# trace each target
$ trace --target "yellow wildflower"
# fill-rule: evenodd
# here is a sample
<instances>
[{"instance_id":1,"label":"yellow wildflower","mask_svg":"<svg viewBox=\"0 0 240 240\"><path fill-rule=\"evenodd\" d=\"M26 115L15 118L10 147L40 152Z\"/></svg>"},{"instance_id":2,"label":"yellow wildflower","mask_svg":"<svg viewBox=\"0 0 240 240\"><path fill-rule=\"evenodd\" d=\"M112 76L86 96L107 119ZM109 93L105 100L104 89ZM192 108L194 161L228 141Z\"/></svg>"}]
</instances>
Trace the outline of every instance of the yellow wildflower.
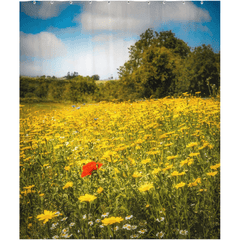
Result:
<instances>
[{"instance_id":1,"label":"yellow wildflower","mask_svg":"<svg viewBox=\"0 0 240 240\"><path fill-rule=\"evenodd\" d=\"M137 178L142 176L142 174L137 172L133 172L135 173L132 175L132 177Z\"/></svg>"},{"instance_id":2,"label":"yellow wildflower","mask_svg":"<svg viewBox=\"0 0 240 240\"><path fill-rule=\"evenodd\" d=\"M43 193L38 195L41 197L45 195L44 193Z\"/></svg>"},{"instance_id":3,"label":"yellow wildflower","mask_svg":"<svg viewBox=\"0 0 240 240\"><path fill-rule=\"evenodd\" d=\"M183 165L188 163L188 159L184 160L180 162L180 166L182 167Z\"/></svg>"},{"instance_id":4,"label":"yellow wildflower","mask_svg":"<svg viewBox=\"0 0 240 240\"><path fill-rule=\"evenodd\" d=\"M124 220L122 217L112 217L108 218L104 218L102 221L103 224L106 225L111 225L115 223L119 223Z\"/></svg>"},{"instance_id":5,"label":"yellow wildflower","mask_svg":"<svg viewBox=\"0 0 240 240\"><path fill-rule=\"evenodd\" d=\"M87 201L85 202L90 202L96 199L98 197L92 196L94 195L85 194L84 196L80 196L78 199L82 202Z\"/></svg>"},{"instance_id":6,"label":"yellow wildflower","mask_svg":"<svg viewBox=\"0 0 240 240\"><path fill-rule=\"evenodd\" d=\"M157 168L153 170L152 173L153 174L158 174L161 170L161 168Z\"/></svg>"},{"instance_id":7,"label":"yellow wildflower","mask_svg":"<svg viewBox=\"0 0 240 240\"><path fill-rule=\"evenodd\" d=\"M114 168L114 173L116 174L121 172L116 168Z\"/></svg>"},{"instance_id":8,"label":"yellow wildflower","mask_svg":"<svg viewBox=\"0 0 240 240\"><path fill-rule=\"evenodd\" d=\"M174 187L176 188L179 189L177 188L183 187L187 184L183 182L182 182L178 184Z\"/></svg>"},{"instance_id":9,"label":"yellow wildflower","mask_svg":"<svg viewBox=\"0 0 240 240\"><path fill-rule=\"evenodd\" d=\"M195 183L201 183L201 178L197 178L195 181Z\"/></svg>"},{"instance_id":10,"label":"yellow wildflower","mask_svg":"<svg viewBox=\"0 0 240 240\"><path fill-rule=\"evenodd\" d=\"M141 161L142 164L146 164L152 161L150 160L152 159L148 158L146 159Z\"/></svg>"},{"instance_id":11,"label":"yellow wildflower","mask_svg":"<svg viewBox=\"0 0 240 240\"><path fill-rule=\"evenodd\" d=\"M41 214L37 216L37 217L39 221L43 221L44 224L49 220L57 216L56 213L58 212L55 212L44 210L44 214Z\"/></svg>"},{"instance_id":12,"label":"yellow wildflower","mask_svg":"<svg viewBox=\"0 0 240 240\"><path fill-rule=\"evenodd\" d=\"M190 153L189 156L190 157L197 156L201 154L199 153Z\"/></svg>"},{"instance_id":13,"label":"yellow wildflower","mask_svg":"<svg viewBox=\"0 0 240 240\"><path fill-rule=\"evenodd\" d=\"M70 166L65 166L64 170L65 169L67 172L70 168Z\"/></svg>"},{"instance_id":14,"label":"yellow wildflower","mask_svg":"<svg viewBox=\"0 0 240 240\"><path fill-rule=\"evenodd\" d=\"M100 194L103 190L102 186L101 188L100 186L97 191L97 193L99 193Z\"/></svg>"},{"instance_id":15,"label":"yellow wildflower","mask_svg":"<svg viewBox=\"0 0 240 240\"><path fill-rule=\"evenodd\" d=\"M179 156L177 155L175 156L169 156L168 155L167 160L172 160L176 158L177 157Z\"/></svg>"},{"instance_id":16,"label":"yellow wildflower","mask_svg":"<svg viewBox=\"0 0 240 240\"><path fill-rule=\"evenodd\" d=\"M215 176L218 172L216 170L215 172L210 172L206 174L209 176Z\"/></svg>"},{"instance_id":17,"label":"yellow wildflower","mask_svg":"<svg viewBox=\"0 0 240 240\"><path fill-rule=\"evenodd\" d=\"M189 183L188 186L189 187L197 186L197 183L195 182L191 182L193 183Z\"/></svg>"},{"instance_id":18,"label":"yellow wildflower","mask_svg":"<svg viewBox=\"0 0 240 240\"><path fill-rule=\"evenodd\" d=\"M63 188L64 189L68 188L73 186L73 182L67 182Z\"/></svg>"},{"instance_id":19,"label":"yellow wildflower","mask_svg":"<svg viewBox=\"0 0 240 240\"><path fill-rule=\"evenodd\" d=\"M198 143L196 142L192 142L186 146L188 148L193 147L198 145Z\"/></svg>"},{"instance_id":20,"label":"yellow wildflower","mask_svg":"<svg viewBox=\"0 0 240 240\"><path fill-rule=\"evenodd\" d=\"M24 187L22 188L24 189L30 189L34 187L36 185L30 185L32 186Z\"/></svg>"},{"instance_id":21,"label":"yellow wildflower","mask_svg":"<svg viewBox=\"0 0 240 240\"><path fill-rule=\"evenodd\" d=\"M215 170L220 167L220 163L212 166L209 167L214 170Z\"/></svg>"},{"instance_id":22,"label":"yellow wildflower","mask_svg":"<svg viewBox=\"0 0 240 240\"><path fill-rule=\"evenodd\" d=\"M176 171L175 171L170 175L173 176L178 176L179 173Z\"/></svg>"},{"instance_id":23,"label":"yellow wildflower","mask_svg":"<svg viewBox=\"0 0 240 240\"><path fill-rule=\"evenodd\" d=\"M149 190L154 187L152 183L151 184L147 184L143 185L142 186L138 188L140 192L148 191Z\"/></svg>"}]
</instances>

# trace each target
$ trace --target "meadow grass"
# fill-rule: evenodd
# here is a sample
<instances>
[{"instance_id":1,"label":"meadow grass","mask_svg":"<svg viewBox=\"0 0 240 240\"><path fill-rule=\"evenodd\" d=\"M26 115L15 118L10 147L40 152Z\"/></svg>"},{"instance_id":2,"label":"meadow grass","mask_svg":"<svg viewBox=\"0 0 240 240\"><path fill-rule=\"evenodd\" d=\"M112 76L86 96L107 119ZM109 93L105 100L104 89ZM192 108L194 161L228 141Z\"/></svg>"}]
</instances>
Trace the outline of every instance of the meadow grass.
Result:
<instances>
[{"instance_id":1,"label":"meadow grass","mask_svg":"<svg viewBox=\"0 0 240 240\"><path fill-rule=\"evenodd\" d=\"M220 102L213 99L203 99L185 94L178 99L170 98L132 102L115 103L111 102L102 102L94 104L32 104L20 105L20 238L70 238L74 239L95 238L164 238L168 239L177 238L220 238Z\"/></svg>"}]
</instances>

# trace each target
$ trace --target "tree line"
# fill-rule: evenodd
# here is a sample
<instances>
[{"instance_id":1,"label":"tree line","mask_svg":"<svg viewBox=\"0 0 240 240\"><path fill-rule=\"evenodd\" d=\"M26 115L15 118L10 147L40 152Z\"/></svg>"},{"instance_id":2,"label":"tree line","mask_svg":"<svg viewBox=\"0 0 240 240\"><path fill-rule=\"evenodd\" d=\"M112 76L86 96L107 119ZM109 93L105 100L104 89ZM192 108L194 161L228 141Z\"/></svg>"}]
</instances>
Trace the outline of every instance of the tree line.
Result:
<instances>
[{"instance_id":1,"label":"tree line","mask_svg":"<svg viewBox=\"0 0 240 240\"><path fill-rule=\"evenodd\" d=\"M186 92L193 93L198 92L200 96L205 97L215 94L220 91L220 53L215 53L210 45L203 45L192 49L182 40L176 37L172 31L168 31L156 32L151 29L147 29L144 33L140 35L140 39L133 45L129 49L129 60L122 66L118 68L119 81L108 81L104 84L96 84L96 80L100 79L98 75L94 75L94 77L86 77L80 76L69 78L65 80L57 80L53 78L40 78L36 79L27 77L20 77L20 100L28 99L40 101L47 100L79 102L96 101L107 101L115 99L122 100L132 100L152 97L159 98L170 96L177 96L182 93Z\"/></svg>"}]
</instances>

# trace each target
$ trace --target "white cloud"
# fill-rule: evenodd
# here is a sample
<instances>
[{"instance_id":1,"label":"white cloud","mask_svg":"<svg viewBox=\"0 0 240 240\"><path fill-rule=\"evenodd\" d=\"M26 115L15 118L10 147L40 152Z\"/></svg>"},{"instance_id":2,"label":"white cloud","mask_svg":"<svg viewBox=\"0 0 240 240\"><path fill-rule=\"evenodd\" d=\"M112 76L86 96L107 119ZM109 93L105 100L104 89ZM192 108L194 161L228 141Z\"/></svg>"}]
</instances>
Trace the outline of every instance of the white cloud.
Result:
<instances>
[{"instance_id":1,"label":"white cloud","mask_svg":"<svg viewBox=\"0 0 240 240\"><path fill-rule=\"evenodd\" d=\"M50 4L50 1L45 1L47 2L41 1L42 2L37 1L37 4L33 4L33 2L31 1L29 2L22 2L21 5L21 11L25 13L25 14L34 18L46 19L54 17L57 17L65 8L69 6L69 3L67 4L63 2L54 1L54 4Z\"/></svg>"},{"instance_id":2,"label":"white cloud","mask_svg":"<svg viewBox=\"0 0 240 240\"><path fill-rule=\"evenodd\" d=\"M67 51L65 46L61 40L56 37L53 33L43 32L42 32L38 34L26 34L22 32L20 34L20 51L21 55L25 55L25 56L42 58L46 59L50 59L66 55Z\"/></svg>"},{"instance_id":3,"label":"white cloud","mask_svg":"<svg viewBox=\"0 0 240 240\"><path fill-rule=\"evenodd\" d=\"M78 22L82 24L83 30L88 31L118 31L129 32L139 34L143 32L148 28L153 28L161 25L162 23L170 21L180 22L189 21L199 22L204 21L210 21L211 19L210 14L206 10L199 8L191 2L187 2L183 5L182 2L166 2L166 4L162 4L162 2L153 2L149 5L146 4L146 2L131 2L131 4L127 4L126 2L111 2L111 4L106 4L106 2L94 2L94 4L85 3L83 12L74 18L74 21Z\"/></svg>"},{"instance_id":4,"label":"white cloud","mask_svg":"<svg viewBox=\"0 0 240 240\"><path fill-rule=\"evenodd\" d=\"M134 44L135 40L126 41L122 38L103 34L97 36L92 39L91 44L87 45L83 48L81 44L69 53L65 60L64 58L61 63L61 69L64 69L65 76L68 71L73 72L75 71L84 76L98 74L101 79L105 79L111 76L111 73L115 79L117 76L117 68L123 65L128 59L128 47ZM99 39L101 41L95 41Z\"/></svg>"}]
</instances>

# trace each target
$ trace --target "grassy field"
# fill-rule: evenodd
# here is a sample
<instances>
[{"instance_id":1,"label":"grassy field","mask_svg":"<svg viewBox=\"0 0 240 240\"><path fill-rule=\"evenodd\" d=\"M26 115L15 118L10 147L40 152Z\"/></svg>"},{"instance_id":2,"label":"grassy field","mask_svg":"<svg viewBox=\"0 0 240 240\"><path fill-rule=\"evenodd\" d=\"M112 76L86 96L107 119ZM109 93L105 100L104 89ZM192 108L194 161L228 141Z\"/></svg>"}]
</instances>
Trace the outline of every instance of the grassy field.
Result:
<instances>
[{"instance_id":1,"label":"grassy field","mask_svg":"<svg viewBox=\"0 0 240 240\"><path fill-rule=\"evenodd\" d=\"M73 239L96 238L108 239L113 238L164 238L168 239L201 238L220 238L220 102L212 99L203 99L185 94L180 98L176 99L170 98L134 102L86 104L69 105L65 104L32 104L20 105L20 232L20 238L69 238Z\"/></svg>"},{"instance_id":2,"label":"grassy field","mask_svg":"<svg viewBox=\"0 0 240 240\"><path fill-rule=\"evenodd\" d=\"M118 80L98 80L94 82L97 84L97 85L102 83L105 84L106 82L113 81L120 81Z\"/></svg>"}]
</instances>

